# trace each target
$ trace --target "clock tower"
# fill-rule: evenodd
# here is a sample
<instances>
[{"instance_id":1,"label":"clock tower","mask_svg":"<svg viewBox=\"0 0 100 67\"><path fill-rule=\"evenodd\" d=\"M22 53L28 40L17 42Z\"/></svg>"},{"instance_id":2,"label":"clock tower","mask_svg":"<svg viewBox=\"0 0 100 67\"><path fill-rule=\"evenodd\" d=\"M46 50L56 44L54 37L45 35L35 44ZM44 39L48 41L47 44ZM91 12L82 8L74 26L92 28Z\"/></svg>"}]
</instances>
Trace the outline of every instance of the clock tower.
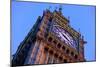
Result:
<instances>
[{"instance_id":1,"label":"clock tower","mask_svg":"<svg viewBox=\"0 0 100 67\"><path fill-rule=\"evenodd\" d=\"M59 11L55 10L52 12L48 9L47 8L44 12L43 10L43 17L39 16L35 24L30 31L23 41L21 42L16 52L13 57L12 64L14 66L26 65L39 64L50 64L67 63L83 62L85 61L84 54L84 45L86 42L84 40L83 36L80 35L82 34L78 32L73 28L71 27L69 23L71 21L68 18L64 17L63 13L62 12L62 8L59 8Z\"/></svg>"}]
</instances>

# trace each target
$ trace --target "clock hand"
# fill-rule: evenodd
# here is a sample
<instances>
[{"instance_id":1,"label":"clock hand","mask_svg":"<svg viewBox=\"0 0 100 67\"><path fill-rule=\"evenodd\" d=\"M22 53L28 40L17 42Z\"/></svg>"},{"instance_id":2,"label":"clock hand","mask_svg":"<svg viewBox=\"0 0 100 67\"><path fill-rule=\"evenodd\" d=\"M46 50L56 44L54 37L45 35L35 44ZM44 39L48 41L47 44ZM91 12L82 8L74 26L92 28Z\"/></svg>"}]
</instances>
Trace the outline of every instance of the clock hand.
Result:
<instances>
[{"instance_id":1,"label":"clock hand","mask_svg":"<svg viewBox=\"0 0 100 67\"><path fill-rule=\"evenodd\" d=\"M70 40L70 38L68 37L69 36L63 33L62 34L69 42Z\"/></svg>"},{"instance_id":2,"label":"clock hand","mask_svg":"<svg viewBox=\"0 0 100 67\"><path fill-rule=\"evenodd\" d=\"M70 41L65 37L64 36L61 32L60 34L61 38L63 38L66 43L72 46Z\"/></svg>"},{"instance_id":3,"label":"clock hand","mask_svg":"<svg viewBox=\"0 0 100 67\"><path fill-rule=\"evenodd\" d=\"M63 33L63 34L67 39L68 37L68 39L73 45L73 38L71 37L70 36L67 32L67 34Z\"/></svg>"},{"instance_id":4,"label":"clock hand","mask_svg":"<svg viewBox=\"0 0 100 67\"><path fill-rule=\"evenodd\" d=\"M68 41L69 44L73 47L74 47L74 44L72 40L68 40L68 38L63 34L62 34Z\"/></svg>"}]
</instances>

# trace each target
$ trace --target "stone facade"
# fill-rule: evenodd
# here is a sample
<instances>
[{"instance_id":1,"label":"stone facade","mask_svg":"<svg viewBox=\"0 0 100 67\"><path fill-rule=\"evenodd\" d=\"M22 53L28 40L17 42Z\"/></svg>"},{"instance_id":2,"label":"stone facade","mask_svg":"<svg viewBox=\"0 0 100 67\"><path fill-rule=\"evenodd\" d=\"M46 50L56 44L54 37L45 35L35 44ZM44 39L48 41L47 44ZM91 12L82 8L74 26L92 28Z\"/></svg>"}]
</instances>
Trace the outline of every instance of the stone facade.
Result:
<instances>
[{"instance_id":1,"label":"stone facade","mask_svg":"<svg viewBox=\"0 0 100 67\"><path fill-rule=\"evenodd\" d=\"M43 11L43 16L41 17L39 16L35 24L26 37L23 41L19 46L13 58L12 63L13 66L27 65L40 64L49 64L66 63L83 62L85 61L84 54L84 44L86 43L83 38L82 36L81 38L81 34L71 27L69 23L70 22L69 19L65 18L62 13L63 12L55 10L54 12L50 12L50 10L46 9L47 10ZM71 43L72 45L74 44L74 47L70 46L70 43L67 43L66 44L66 40L64 40L60 37L59 36L57 37L58 34L55 34L58 32L52 32L53 26L57 26L57 25L63 30L69 33L73 40L72 41L76 43ZM60 32L62 32L61 30ZM71 42L70 40L69 42Z\"/></svg>"}]
</instances>

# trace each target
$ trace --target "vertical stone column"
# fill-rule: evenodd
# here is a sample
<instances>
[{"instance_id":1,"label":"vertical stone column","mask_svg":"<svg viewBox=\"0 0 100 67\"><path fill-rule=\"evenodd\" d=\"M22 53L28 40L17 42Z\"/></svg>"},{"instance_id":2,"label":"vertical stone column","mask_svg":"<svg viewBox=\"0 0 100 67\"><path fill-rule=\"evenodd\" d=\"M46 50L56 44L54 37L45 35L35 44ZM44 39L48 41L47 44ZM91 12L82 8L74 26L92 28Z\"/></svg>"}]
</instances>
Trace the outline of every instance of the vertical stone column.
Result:
<instances>
[{"instance_id":1,"label":"vertical stone column","mask_svg":"<svg viewBox=\"0 0 100 67\"><path fill-rule=\"evenodd\" d=\"M45 63L46 55L45 51L44 50L44 46L45 42L43 43L42 41L42 43L41 50L42 48L41 53L42 53L40 57L39 64L44 64Z\"/></svg>"},{"instance_id":2,"label":"vertical stone column","mask_svg":"<svg viewBox=\"0 0 100 67\"><path fill-rule=\"evenodd\" d=\"M40 59L44 59L42 58L43 50L43 42L41 40L40 44L37 56L36 58L37 58L35 62L35 64L40 64L41 63Z\"/></svg>"},{"instance_id":3,"label":"vertical stone column","mask_svg":"<svg viewBox=\"0 0 100 67\"><path fill-rule=\"evenodd\" d=\"M51 60L52 58L51 64L55 63L54 62L54 58L55 60L54 55L52 55Z\"/></svg>"},{"instance_id":4,"label":"vertical stone column","mask_svg":"<svg viewBox=\"0 0 100 67\"><path fill-rule=\"evenodd\" d=\"M33 42L32 45L29 51L25 61L24 64L28 64L29 62L30 57L33 49L35 45ZM29 45L29 44L28 43L28 45Z\"/></svg>"},{"instance_id":5,"label":"vertical stone column","mask_svg":"<svg viewBox=\"0 0 100 67\"><path fill-rule=\"evenodd\" d=\"M28 59L28 64L34 64L34 63L36 59L38 48L40 44L39 45L40 41L38 40L37 39L33 48L32 47L32 52L30 54L29 61Z\"/></svg>"},{"instance_id":6,"label":"vertical stone column","mask_svg":"<svg viewBox=\"0 0 100 67\"><path fill-rule=\"evenodd\" d=\"M49 52L46 52L46 57L45 64L49 63L48 62L49 56Z\"/></svg>"}]
</instances>

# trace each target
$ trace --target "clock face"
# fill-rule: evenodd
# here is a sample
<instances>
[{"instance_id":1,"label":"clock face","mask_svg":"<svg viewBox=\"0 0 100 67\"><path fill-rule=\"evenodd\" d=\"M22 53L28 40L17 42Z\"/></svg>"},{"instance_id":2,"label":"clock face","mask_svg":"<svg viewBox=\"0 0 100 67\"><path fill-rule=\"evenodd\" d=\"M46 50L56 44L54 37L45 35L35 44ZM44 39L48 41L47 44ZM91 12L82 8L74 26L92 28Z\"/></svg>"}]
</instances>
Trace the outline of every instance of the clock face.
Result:
<instances>
[{"instance_id":1,"label":"clock face","mask_svg":"<svg viewBox=\"0 0 100 67\"><path fill-rule=\"evenodd\" d=\"M53 25L52 29L52 33L53 31L57 37L62 41L66 43L66 44L72 46L70 47L76 48L76 44L74 39L73 38L68 32L63 29L58 25L56 24L57 25Z\"/></svg>"}]
</instances>

